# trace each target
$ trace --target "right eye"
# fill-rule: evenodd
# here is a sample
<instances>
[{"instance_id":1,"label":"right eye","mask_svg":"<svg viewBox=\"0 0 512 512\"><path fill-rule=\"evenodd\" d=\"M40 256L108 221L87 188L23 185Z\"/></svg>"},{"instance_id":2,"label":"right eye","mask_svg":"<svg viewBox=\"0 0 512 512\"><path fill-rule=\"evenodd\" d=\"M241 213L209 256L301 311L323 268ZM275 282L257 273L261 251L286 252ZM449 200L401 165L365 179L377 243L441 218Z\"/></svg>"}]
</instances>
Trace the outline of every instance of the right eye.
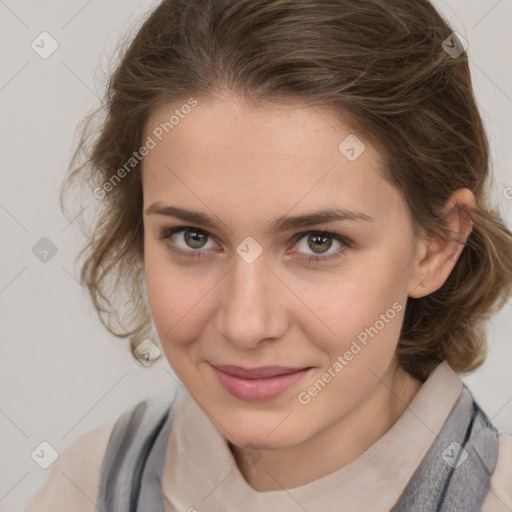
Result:
<instances>
[{"instance_id":1,"label":"right eye","mask_svg":"<svg viewBox=\"0 0 512 512\"><path fill-rule=\"evenodd\" d=\"M202 251L218 247L210 238L210 234L207 232L198 228L183 226L178 226L163 230L158 237L159 240L166 240L178 249L172 249L180 254L187 253L186 256L192 256Z\"/></svg>"}]
</instances>

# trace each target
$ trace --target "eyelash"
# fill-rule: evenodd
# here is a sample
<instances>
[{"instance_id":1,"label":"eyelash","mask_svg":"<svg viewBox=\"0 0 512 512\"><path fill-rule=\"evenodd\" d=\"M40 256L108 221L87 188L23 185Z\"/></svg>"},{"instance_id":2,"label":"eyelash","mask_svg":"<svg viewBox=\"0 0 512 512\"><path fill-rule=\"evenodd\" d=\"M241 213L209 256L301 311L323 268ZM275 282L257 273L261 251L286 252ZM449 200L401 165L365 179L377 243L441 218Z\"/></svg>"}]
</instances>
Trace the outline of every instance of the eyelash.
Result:
<instances>
[{"instance_id":1,"label":"eyelash","mask_svg":"<svg viewBox=\"0 0 512 512\"><path fill-rule=\"evenodd\" d=\"M340 243L343 246L335 252L324 256L322 254L314 255L312 254L306 257L300 258L293 258L293 260L304 261L311 263L317 263L331 260L339 257L348 249L352 247L353 242L337 233L324 230L311 230L295 234L292 241L294 245L300 240L305 237L311 235L329 236ZM211 237L210 233L204 230L190 226L177 226L162 230L157 239L166 241L174 234L181 231L185 231L189 230L199 232ZM192 258L198 258L205 257L205 251L199 250L195 250L185 251L173 245L171 249L180 256Z\"/></svg>"}]
</instances>

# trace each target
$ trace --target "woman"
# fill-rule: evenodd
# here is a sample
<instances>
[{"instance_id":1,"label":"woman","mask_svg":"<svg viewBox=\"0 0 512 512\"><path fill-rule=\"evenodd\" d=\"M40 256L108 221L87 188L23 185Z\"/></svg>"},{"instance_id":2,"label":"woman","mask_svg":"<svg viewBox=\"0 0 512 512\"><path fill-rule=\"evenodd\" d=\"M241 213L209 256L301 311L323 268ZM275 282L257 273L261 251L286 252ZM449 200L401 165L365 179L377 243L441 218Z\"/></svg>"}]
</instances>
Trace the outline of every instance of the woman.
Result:
<instances>
[{"instance_id":1,"label":"woman","mask_svg":"<svg viewBox=\"0 0 512 512\"><path fill-rule=\"evenodd\" d=\"M485 336L480 324L510 298L512 281L512 235L487 205L488 143L474 98L464 44L427 0L307 0L165 0L153 11L132 42L109 83L107 116L99 128L86 124L66 188L81 179L89 185L100 215L88 242L81 276L105 325L118 336L128 336L136 354L153 321L164 353L183 386L163 404L147 400L75 443L56 463L49 481L26 510L261 511L349 511L512 510L512 437L499 433L456 374L476 369L485 359ZM116 331L117 299L130 298L129 324L124 332Z\"/></svg>"}]
</instances>

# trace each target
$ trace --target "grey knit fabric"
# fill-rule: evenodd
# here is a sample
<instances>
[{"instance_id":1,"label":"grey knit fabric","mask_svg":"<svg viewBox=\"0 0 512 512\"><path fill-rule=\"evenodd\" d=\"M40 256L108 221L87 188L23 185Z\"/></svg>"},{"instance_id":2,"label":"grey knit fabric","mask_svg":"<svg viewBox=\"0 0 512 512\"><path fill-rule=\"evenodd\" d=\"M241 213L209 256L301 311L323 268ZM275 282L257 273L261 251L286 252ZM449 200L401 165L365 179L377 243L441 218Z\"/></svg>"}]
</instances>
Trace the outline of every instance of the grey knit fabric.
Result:
<instances>
[{"instance_id":1,"label":"grey knit fabric","mask_svg":"<svg viewBox=\"0 0 512 512\"><path fill-rule=\"evenodd\" d=\"M161 488L161 479L164 467L166 449L176 411L185 393L184 388L178 386L170 403L159 400L146 400L139 402L136 406L120 415L113 428L102 464L100 475L96 512L133 512L137 511L154 512L163 512L163 494Z\"/></svg>"},{"instance_id":2,"label":"grey knit fabric","mask_svg":"<svg viewBox=\"0 0 512 512\"><path fill-rule=\"evenodd\" d=\"M489 488L491 477L497 463L499 432L474 400L468 388L464 385L460 395L444 425L419 467L412 477L397 504L393 507L392 512L420 512L424 511L455 512L479 512Z\"/></svg>"}]
</instances>

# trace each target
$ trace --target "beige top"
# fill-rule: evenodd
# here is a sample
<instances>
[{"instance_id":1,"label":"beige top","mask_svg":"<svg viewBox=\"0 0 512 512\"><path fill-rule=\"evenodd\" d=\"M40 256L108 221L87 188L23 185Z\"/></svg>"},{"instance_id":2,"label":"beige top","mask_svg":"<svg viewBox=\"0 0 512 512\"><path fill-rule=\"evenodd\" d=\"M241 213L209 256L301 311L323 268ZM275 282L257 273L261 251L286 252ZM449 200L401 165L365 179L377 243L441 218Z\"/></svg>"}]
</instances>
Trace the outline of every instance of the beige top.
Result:
<instances>
[{"instance_id":1,"label":"beige top","mask_svg":"<svg viewBox=\"0 0 512 512\"><path fill-rule=\"evenodd\" d=\"M446 362L438 366L423 385L403 415L388 432L357 459L331 474L294 489L264 492L258 492L247 484L237 466L226 440L219 432L189 394L185 395L177 413L168 444L162 486L165 497L164 512L220 512L229 504L230 511L259 512L266 509L281 512L302 512L306 510L388 512L399 498L410 478L426 454L456 401L462 388L462 381ZM81 437L54 462L48 482L33 496L25 512L94 512L102 460L116 418L109 423ZM512 436L500 435L498 460L482 512L512 512Z\"/></svg>"}]
</instances>

